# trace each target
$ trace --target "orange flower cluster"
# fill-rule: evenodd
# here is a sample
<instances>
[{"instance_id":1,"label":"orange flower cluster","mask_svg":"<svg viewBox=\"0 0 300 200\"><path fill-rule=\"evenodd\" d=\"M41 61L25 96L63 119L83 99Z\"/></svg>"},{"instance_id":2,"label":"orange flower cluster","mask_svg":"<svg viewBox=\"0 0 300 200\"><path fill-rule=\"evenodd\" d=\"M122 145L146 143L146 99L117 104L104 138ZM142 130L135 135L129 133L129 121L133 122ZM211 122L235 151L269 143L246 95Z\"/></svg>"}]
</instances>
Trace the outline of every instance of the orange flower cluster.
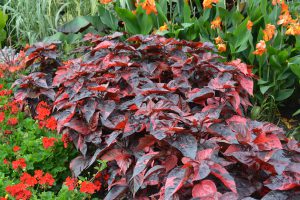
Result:
<instances>
[{"instance_id":1,"label":"orange flower cluster","mask_svg":"<svg viewBox=\"0 0 300 200\"><path fill-rule=\"evenodd\" d=\"M267 41L271 40L275 34L276 27L275 26L271 24L267 24L265 29L263 31L263 35L264 33L263 38L266 42Z\"/></svg>"},{"instance_id":2,"label":"orange flower cluster","mask_svg":"<svg viewBox=\"0 0 300 200\"><path fill-rule=\"evenodd\" d=\"M288 6L285 2L284 0L276 0L278 1L273 0L272 3L274 5L280 4L281 8L281 14L277 23L279 25L283 25L281 26L287 27L286 35L300 35L300 23L298 19L293 19L289 11L289 7Z\"/></svg>"},{"instance_id":3,"label":"orange flower cluster","mask_svg":"<svg viewBox=\"0 0 300 200\"><path fill-rule=\"evenodd\" d=\"M208 9L212 8L212 4L214 3L218 3L220 1L218 0L204 0L202 4L204 9Z\"/></svg>"},{"instance_id":4,"label":"orange flower cluster","mask_svg":"<svg viewBox=\"0 0 300 200\"><path fill-rule=\"evenodd\" d=\"M100 0L98 1L102 4L108 4L114 0Z\"/></svg>"},{"instance_id":5,"label":"orange flower cluster","mask_svg":"<svg viewBox=\"0 0 300 200\"><path fill-rule=\"evenodd\" d=\"M248 30L252 30L253 24L254 23L250 20L248 20L247 24L247 28Z\"/></svg>"},{"instance_id":6,"label":"orange flower cluster","mask_svg":"<svg viewBox=\"0 0 300 200\"><path fill-rule=\"evenodd\" d=\"M214 19L211 23L211 28L213 29L217 29L217 28L221 29L221 19L218 15L218 17L215 18L217 19Z\"/></svg>"},{"instance_id":7,"label":"orange flower cluster","mask_svg":"<svg viewBox=\"0 0 300 200\"><path fill-rule=\"evenodd\" d=\"M217 45L218 51L221 52L225 52L227 50L226 45L223 40L219 35L216 39L215 37L215 42Z\"/></svg>"},{"instance_id":8,"label":"orange flower cluster","mask_svg":"<svg viewBox=\"0 0 300 200\"><path fill-rule=\"evenodd\" d=\"M266 52L266 44L264 40L260 40L258 44L256 44L256 49L253 53L253 54L257 55L261 55L260 56Z\"/></svg>"},{"instance_id":9,"label":"orange flower cluster","mask_svg":"<svg viewBox=\"0 0 300 200\"><path fill-rule=\"evenodd\" d=\"M145 0L145 1L141 3L142 9L145 10L147 15L148 15L152 13L154 13L156 16L158 13L156 7L156 5L155 0Z\"/></svg>"}]
</instances>

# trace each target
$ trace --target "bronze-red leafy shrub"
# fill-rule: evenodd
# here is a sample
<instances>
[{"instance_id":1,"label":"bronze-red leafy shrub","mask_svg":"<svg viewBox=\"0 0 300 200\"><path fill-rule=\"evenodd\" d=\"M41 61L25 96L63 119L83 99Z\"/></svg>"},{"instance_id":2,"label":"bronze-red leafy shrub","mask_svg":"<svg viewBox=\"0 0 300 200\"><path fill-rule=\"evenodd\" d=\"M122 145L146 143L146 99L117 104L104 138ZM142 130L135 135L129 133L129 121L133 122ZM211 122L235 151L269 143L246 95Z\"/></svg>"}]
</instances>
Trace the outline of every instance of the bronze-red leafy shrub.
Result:
<instances>
[{"instance_id":1,"label":"bronze-red leafy shrub","mask_svg":"<svg viewBox=\"0 0 300 200\"><path fill-rule=\"evenodd\" d=\"M32 102L48 101L57 122L57 131L66 135L75 145L82 154L71 162L70 166L75 178L99 159L106 160L108 164L108 192L105 199L115 199L122 196L132 199L191 199L241 199L245 197L260 198L277 195L295 195L300 183L299 143L294 140L286 138L282 129L272 124L252 121L243 116L250 104L248 96L252 95L253 85L251 69L238 60L227 63L220 62L211 45L207 43L182 41L156 36L133 36L122 42L123 33L117 33L102 37L90 34L84 38L89 45L81 48L81 55L78 59L69 60L57 69L54 76L48 76L52 73L35 72L17 81L18 89L15 96L17 100L25 100ZM290 190L288 194L276 190Z\"/></svg>"}]
</instances>

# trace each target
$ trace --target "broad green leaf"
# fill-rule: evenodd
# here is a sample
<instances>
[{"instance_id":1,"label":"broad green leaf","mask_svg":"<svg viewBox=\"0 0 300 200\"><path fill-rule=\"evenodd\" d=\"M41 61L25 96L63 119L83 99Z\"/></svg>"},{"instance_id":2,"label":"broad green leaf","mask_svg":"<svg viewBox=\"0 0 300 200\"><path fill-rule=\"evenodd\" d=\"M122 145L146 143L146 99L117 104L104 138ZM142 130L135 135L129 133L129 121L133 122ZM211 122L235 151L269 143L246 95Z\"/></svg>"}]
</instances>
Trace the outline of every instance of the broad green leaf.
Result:
<instances>
[{"instance_id":1,"label":"broad green leaf","mask_svg":"<svg viewBox=\"0 0 300 200\"><path fill-rule=\"evenodd\" d=\"M100 16L101 22L113 30L116 31L118 27L118 20L110 11L106 9L101 5L98 7L98 11Z\"/></svg>"},{"instance_id":2,"label":"broad green leaf","mask_svg":"<svg viewBox=\"0 0 300 200\"><path fill-rule=\"evenodd\" d=\"M125 23L125 28L126 26L127 31L133 34L140 34L141 32L140 26L137 23L137 19L136 15L135 15L130 11L126 9L121 9L123 8L116 7L115 9L118 15ZM145 24L144 26L146 26Z\"/></svg>"},{"instance_id":3,"label":"broad green leaf","mask_svg":"<svg viewBox=\"0 0 300 200\"><path fill-rule=\"evenodd\" d=\"M8 18L8 16L0 10L0 30L4 28L6 24L6 22Z\"/></svg>"},{"instance_id":4,"label":"broad green leaf","mask_svg":"<svg viewBox=\"0 0 300 200\"><path fill-rule=\"evenodd\" d=\"M275 98L276 100L277 101L282 101L288 98L293 94L294 90L295 89L283 89L285 90L281 90L278 92L278 96L277 94Z\"/></svg>"},{"instance_id":5,"label":"broad green leaf","mask_svg":"<svg viewBox=\"0 0 300 200\"><path fill-rule=\"evenodd\" d=\"M288 65L294 74L300 79L300 57L299 55L294 57L293 57L288 60Z\"/></svg>"},{"instance_id":6,"label":"broad green leaf","mask_svg":"<svg viewBox=\"0 0 300 200\"><path fill-rule=\"evenodd\" d=\"M262 94L265 94L272 86L273 85L268 85L266 86L260 86L260 90Z\"/></svg>"},{"instance_id":7,"label":"broad green leaf","mask_svg":"<svg viewBox=\"0 0 300 200\"><path fill-rule=\"evenodd\" d=\"M84 17L84 16L80 16L75 18L71 21L58 28L58 31L65 33L76 33L86 28L90 25L91 25L91 22Z\"/></svg>"}]
</instances>

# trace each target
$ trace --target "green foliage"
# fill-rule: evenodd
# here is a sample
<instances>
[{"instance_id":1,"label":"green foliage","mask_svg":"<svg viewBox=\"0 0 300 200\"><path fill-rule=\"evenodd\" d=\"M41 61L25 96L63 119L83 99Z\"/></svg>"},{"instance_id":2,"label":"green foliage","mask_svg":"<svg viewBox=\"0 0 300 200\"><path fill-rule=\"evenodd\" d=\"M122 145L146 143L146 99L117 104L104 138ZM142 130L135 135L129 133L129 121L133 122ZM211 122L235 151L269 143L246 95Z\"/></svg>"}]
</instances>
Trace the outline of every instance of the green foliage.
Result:
<instances>
[{"instance_id":1,"label":"green foliage","mask_svg":"<svg viewBox=\"0 0 300 200\"><path fill-rule=\"evenodd\" d=\"M24 45L28 43L32 44L48 36L55 34L58 27L65 23L70 21L74 18L78 16L94 15L97 11L98 2L94 0L85 0L83 1L73 0L5 0L3 6L0 6L5 12L9 14L9 19L7 27L9 37L12 39L13 44Z\"/></svg>"},{"instance_id":2,"label":"green foliage","mask_svg":"<svg viewBox=\"0 0 300 200\"><path fill-rule=\"evenodd\" d=\"M4 29L6 25L6 22L8 17L5 13L0 10L0 46L1 48L1 43L6 39L6 35L7 35L5 30Z\"/></svg>"}]
</instances>

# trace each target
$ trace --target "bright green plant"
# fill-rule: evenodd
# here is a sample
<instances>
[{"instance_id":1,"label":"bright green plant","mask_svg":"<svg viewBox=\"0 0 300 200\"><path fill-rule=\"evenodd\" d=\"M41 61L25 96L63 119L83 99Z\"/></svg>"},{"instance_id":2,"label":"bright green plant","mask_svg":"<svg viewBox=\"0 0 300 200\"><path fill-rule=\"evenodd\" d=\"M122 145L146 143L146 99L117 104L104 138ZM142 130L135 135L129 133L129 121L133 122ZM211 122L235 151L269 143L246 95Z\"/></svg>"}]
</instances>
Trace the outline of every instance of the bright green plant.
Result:
<instances>
[{"instance_id":1,"label":"bright green plant","mask_svg":"<svg viewBox=\"0 0 300 200\"><path fill-rule=\"evenodd\" d=\"M7 18L8 18L6 14L0 10L0 47L1 49L1 44L6 38L7 34L5 30L4 29L6 25Z\"/></svg>"}]
</instances>

